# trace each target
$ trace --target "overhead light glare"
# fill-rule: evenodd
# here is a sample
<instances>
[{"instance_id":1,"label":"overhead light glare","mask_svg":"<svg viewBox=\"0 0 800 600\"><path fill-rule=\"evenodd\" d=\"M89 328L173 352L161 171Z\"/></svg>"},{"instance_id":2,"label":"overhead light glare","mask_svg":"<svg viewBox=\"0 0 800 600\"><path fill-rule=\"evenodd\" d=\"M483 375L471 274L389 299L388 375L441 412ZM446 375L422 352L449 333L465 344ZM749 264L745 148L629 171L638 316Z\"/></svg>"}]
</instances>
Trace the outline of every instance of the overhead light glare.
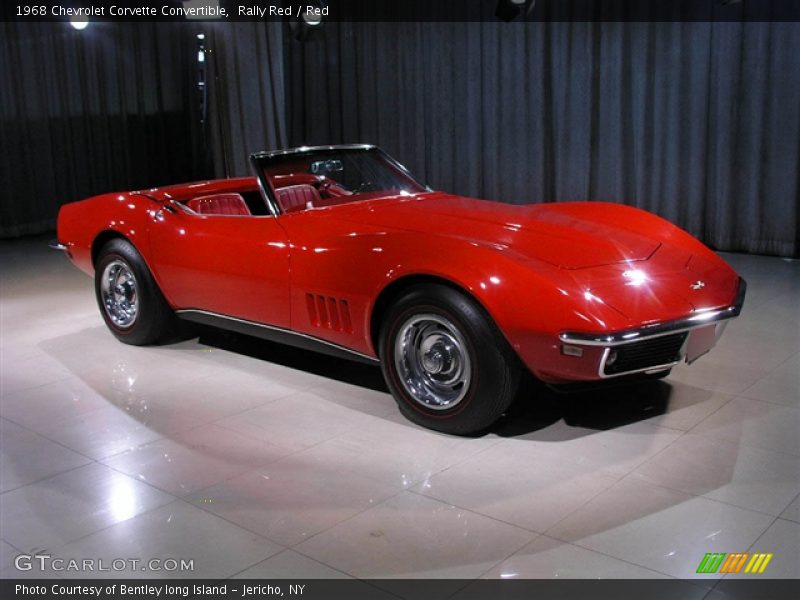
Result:
<instances>
[{"instance_id":1,"label":"overhead light glare","mask_svg":"<svg viewBox=\"0 0 800 600\"><path fill-rule=\"evenodd\" d=\"M648 277L646 273L639 269L629 269L622 273L623 277L627 280L629 285L636 286L640 286L648 281Z\"/></svg>"}]
</instances>

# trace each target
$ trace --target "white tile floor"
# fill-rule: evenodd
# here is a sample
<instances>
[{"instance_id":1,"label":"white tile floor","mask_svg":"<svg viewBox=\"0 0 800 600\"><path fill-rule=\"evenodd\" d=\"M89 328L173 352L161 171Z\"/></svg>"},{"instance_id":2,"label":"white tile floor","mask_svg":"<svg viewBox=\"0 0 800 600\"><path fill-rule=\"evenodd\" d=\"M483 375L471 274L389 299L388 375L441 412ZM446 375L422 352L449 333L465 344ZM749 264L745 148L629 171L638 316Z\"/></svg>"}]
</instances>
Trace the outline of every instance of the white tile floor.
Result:
<instances>
[{"instance_id":1,"label":"white tile floor","mask_svg":"<svg viewBox=\"0 0 800 600\"><path fill-rule=\"evenodd\" d=\"M797 577L800 541L800 263L773 258L726 255L749 281L749 297L743 316L729 327L718 349L691 367L678 367L665 383L565 397L537 390L538 397L518 406L487 436L469 439L450 437L419 429L399 417L377 369L220 334L164 347L135 349L116 342L104 327L95 306L91 282L39 239L0 243L0 450L0 576L42 576L13 570L14 555L46 551L58 558L193 558L195 571L184 575L212 577L435 578L551 577L626 578L690 577L703 586L715 586L720 576L694 575L705 552L774 552L769 577Z\"/></svg>"}]
</instances>

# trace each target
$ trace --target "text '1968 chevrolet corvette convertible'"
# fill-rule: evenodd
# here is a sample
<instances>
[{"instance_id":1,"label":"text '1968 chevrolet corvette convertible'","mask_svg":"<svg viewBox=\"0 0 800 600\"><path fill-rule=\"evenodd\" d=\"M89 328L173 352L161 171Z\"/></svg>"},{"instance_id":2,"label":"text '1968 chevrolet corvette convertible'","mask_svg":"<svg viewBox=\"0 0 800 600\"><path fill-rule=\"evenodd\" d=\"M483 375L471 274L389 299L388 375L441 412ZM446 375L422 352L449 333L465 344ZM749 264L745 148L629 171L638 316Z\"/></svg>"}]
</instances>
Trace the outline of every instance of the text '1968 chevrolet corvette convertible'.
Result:
<instances>
[{"instance_id":1,"label":"text '1968 chevrolet corvette convertible'","mask_svg":"<svg viewBox=\"0 0 800 600\"><path fill-rule=\"evenodd\" d=\"M655 215L624 205L599 201L512 205L436 192L417 182L405 168L372 145L340 145L258 153L251 156L256 177L217 180L97 196L61 207L56 246L64 250L79 268L94 276L98 304L108 328L122 342L140 345L154 343L172 333L182 319L380 364L388 386L405 416L424 426L458 435L488 428L511 405L526 369L550 385L665 376L680 360L691 362L712 348L728 320L740 314L746 283L719 257L689 234Z\"/></svg>"}]
</instances>

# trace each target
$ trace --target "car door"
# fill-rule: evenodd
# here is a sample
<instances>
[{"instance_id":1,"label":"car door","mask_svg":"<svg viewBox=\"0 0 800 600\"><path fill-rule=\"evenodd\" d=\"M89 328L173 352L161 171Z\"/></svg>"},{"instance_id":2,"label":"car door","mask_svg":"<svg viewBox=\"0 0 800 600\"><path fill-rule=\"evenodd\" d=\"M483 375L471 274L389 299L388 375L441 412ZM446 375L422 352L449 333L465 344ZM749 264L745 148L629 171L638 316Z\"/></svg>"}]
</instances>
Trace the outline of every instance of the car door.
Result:
<instances>
[{"instance_id":1,"label":"car door","mask_svg":"<svg viewBox=\"0 0 800 600\"><path fill-rule=\"evenodd\" d=\"M177 309L196 309L230 317L286 328L290 327L289 290L289 245L285 231L274 216L240 216L192 214L178 206L167 206L152 213L149 236L151 247L152 269L162 290L170 303Z\"/></svg>"}]
</instances>

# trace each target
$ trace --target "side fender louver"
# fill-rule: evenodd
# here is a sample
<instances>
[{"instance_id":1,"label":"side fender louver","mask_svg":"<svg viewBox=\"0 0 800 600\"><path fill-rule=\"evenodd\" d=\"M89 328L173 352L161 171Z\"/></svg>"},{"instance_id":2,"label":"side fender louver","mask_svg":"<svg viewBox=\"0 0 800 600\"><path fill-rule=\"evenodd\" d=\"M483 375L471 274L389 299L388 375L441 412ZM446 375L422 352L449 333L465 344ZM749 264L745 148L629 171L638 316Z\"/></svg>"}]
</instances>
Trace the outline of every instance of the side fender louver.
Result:
<instances>
[{"instance_id":1,"label":"side fender louver","mask_svg":"<svg viewBox=\"0 0 800 600\"><path fill-rule=\"evenodd\" d=\"M352 323L348 304L347 300L311 293L306 293L306 301L310 323L317 327L331 329L335 331L340 331L348 333L352 333Z\"/></svg>"}]
</instances>

